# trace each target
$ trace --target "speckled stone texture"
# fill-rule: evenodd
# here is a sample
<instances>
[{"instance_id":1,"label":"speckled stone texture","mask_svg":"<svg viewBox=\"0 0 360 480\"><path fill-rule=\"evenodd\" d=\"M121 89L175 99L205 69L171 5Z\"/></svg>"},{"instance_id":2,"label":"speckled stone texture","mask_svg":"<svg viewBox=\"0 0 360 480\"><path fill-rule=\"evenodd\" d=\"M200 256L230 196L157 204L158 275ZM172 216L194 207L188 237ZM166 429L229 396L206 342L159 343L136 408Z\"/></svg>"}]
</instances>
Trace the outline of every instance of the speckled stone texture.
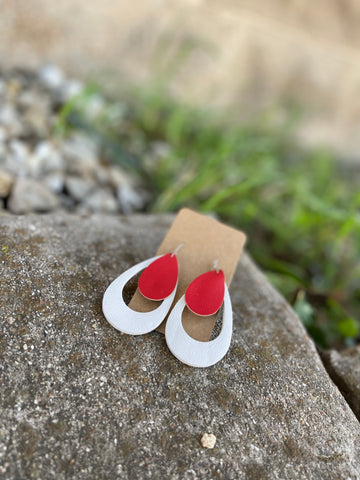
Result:
<instances>
[{"instance_id":1,"label":"speckled stone texture","mask_svg":"<svg viewBox=\"0 0 360 480\"><path fill-rule=\"evenodd\" d=\"M154 253L171 221L169 216L99 216L82 217L56 214L39 216L0 216L1 307L1 360L0 477L8 479L179 479L261 479L360 479L360 426L355 416L327 374L312 343L295 314L244 253L231 287L235 323L232 345L226 357L217 365L208 369L194 369L178 362L169 352L162 334L156 332L138 337L123 335L108 325L101 312L102 295L111 280L125 269ZM204 449L199 442L204 433L217 435L214 449Z\"/></svg>"},{"instance_id":2,"label":"speckled stone texture","mask_svg":"<svg viewBox=\"0 0 360 480\"><path fill-rule=\"evenodd\" d=\"M328 372L333 380L338 386L357 417L360 421L360 346L356 346L339 352L334 350L326 352L322 352L322 359Z\"/></svg>"}]
</instances>

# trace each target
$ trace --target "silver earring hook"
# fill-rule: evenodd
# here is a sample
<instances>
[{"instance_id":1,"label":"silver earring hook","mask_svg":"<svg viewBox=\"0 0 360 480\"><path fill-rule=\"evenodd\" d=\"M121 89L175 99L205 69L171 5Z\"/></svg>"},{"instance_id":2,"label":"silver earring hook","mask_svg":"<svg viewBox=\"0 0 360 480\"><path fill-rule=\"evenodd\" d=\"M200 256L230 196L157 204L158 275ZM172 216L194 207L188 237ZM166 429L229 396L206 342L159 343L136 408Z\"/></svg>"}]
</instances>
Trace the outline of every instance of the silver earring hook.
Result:
<instances>
[{"instance_id":1,"label":"silver earring hook","mask_svg":"<svg viewBox=\"0 0 360 480\"><path fill-rule=\"evenodd\" d=\"M180 249L184 246L184 242L183 242L179 244L173 251L171 255L171 257L172 257L177 254Z\"/></svg>"},{"instance_id":2,"label":"silver earring hook","mask_svg":"<svg viewBox=\"0 0 360 480\"><path fill-rule=\"evenodd\" d=\"M219 259L216 259L215 261L214 259L213 266L212 268L217 271L215 272L218 273L219 273L219 267L218 269Z\"/></svg>"}]
</instances>

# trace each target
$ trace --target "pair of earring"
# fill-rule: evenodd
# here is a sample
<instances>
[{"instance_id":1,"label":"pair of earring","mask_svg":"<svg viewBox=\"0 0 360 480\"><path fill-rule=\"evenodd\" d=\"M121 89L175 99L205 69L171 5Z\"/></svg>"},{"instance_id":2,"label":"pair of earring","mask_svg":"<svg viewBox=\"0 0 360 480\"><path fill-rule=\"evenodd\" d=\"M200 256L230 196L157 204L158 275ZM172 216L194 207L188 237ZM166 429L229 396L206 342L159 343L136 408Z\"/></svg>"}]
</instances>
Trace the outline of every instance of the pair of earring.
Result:
<instances>
[{"instance_id":1,"label":"pair of earring","mask_svg":"<svg viewBox=\"0 0 360 480\"><path fill-rule=\"evenodd\" d=\"M207 367L213 365L223 358L230 346L232 334L232 325L233 321L231 300L222 270L218 269L217 262L214 262L214 268L194 279L187 288L185 293L178 301L169 315L165 329L165 336L168 347L172 354L182 362L193 367ZM162 322L168 313L174 300L178 284L179 271L177 258L176 254L181 245L171 253L150 258L135 265L123 273L112 282L105 292L102 305L104 315L109 323L118 330L126 334L135 335L145 334L157 328ZM186 306L194 313L200 316L207 316L216 313L220 308L224 303L221 333L216 338L207 342L199 341L188 335L182 325L182 315ZM123 300L123 289L127 282L134 276L143 270L138 282L139 290L143 296L151 300L162 301L160 306L150 312L140 312L130 309Z\"/></svg>"}]
</instances>

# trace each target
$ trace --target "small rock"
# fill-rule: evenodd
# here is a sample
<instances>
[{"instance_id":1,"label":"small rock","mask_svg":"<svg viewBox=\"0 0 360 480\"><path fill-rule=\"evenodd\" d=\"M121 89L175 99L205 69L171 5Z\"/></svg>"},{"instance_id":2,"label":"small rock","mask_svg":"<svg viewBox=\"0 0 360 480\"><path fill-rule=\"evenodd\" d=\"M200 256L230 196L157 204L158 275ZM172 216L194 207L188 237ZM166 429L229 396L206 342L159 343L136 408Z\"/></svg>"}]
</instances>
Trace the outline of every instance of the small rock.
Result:
<instances>
[{"instance_id":1,"label":"small rock","mask_svg":"<svg viewBox=\"0 0 360 480\"><path fill-rule=\"evenodd\" d=\"M214 434L210 434L206 433L202 436L201 441L201 443L204 448L208 448L210 449L214 448L214 447L216 443L216 437Z\"/></svg>"},{"instance_id":2,"label":"small rock","mask_svg":"<svg viewBox=\"0 0 360 480\"><path fill-rule=\"evenodd\" d=\"M76 174L82 176L86 173L93 173L97 167L99 154L99 146L93 139L81 134L76 134L62 144L62 151L65 159L67 172L71 174Z\"/></svg>"},{"instance_id":3,"label":"small rock","mask_svg":"<svg viewBox=\"0 0 360 480\"><path fill-rule=\"evenodd\" d=\"M144 205L143 199L142 198L137 191L136 191L129 185L124 185L117 188L117 196L120 207L122 212L126 214L131 213L135 211L141 210Z\"/></svg>"},{"instance_id":4,"label":"small rock","mask_svg":"<svg viewBox=\"0 0 360 480\"><path fill-rule=\"evenodd\" d=\"M118 206L116 200L109 189L97 189L89 195L81 205L80 210L87 210L95 212L101 212L114 213L118 211Z\"/></svg>"},{"instance_id":5,"label":"small rock","mask_svg":"<svg viewBox=\"0 0 360 480\"><path fill-rule=\"evenodd\" d=\"M41 83L48 88L54 90L59 89L64 85L65 79L63 72L57 67L53 65L45 64L39 71L38 77Z\"/></svg>"},{"instance_id":6,"label":"small rock","mask_svg":"<svg viewBox=\"0 0 360 480\"><path fill-rule=\"evenodd\" d=\"M94 172L94 176L96 181L101 185L112 185L111 172L112 174L111 169L102 165L98 165Z\"/></svg>"},{"instance_id":7,"label":"small rock","mask_svg":"<svg viewBox=\"0 0 360 480\"><path fill-rule=\"evenodd\" d=\"M112 187L116 189L119 187L130 185L132 184L132 180L130 176L119 167L117 166L110 166L108 170L109 181Z\"/></svg>"},{"instance_id":8,"label":"small rock","mask_svg":"<svg viewBox=\"0 0 360 480\"><path fill-rule=\"evenodd\" d=\"M34 150L33 154L39 161L40 169L39 174L42 174L54 171L65 171L65 162L62 156L59 151L54 144L48 141L42 141L37 144Z\"/></svg>"},{"instance_id":9,"label":"small rock","mask_svg":"<svg viewBox=\"0 0 360 480\"><path fill-rule=\"evenodd\" d=\"M18 178L13 187L9 198L8 205L9 210L13 213L19 214L33 212L44 212L53 210L59 206L59 198L46 186L38 181Z\"/></svg>"},{"instance_id":10,"label":"small rock","mask_svg":"<svg viewBox=\"0 0 360 480\"><path fill-rule=\"evenodd\" d=\"M0 141L1 143L5 142L6 138L7 134L6 136L6 131L4 127L2 126L0 126Z\"/></svg>"},{"instance_id":11,"label":"small rock","mask_svg":"<svg viewBox=\"0 0 360 480\"><path fill-rule=\"evenodd\" d=\"M0 97L1 97L5 96L6 92L6 86L5 82L1 79L0 80Z\"/></svg>"},{"instance_id":12,"label":"small rock","mask_svg":"<svg viewBox=\"0 0 360 480\"><path fill-rule=\"evenodd\" d=\"M90 120L93 120L97 117L103 112L106 107L106 104L104 98L100 95L95 93L88 98L86 103L84 106L84 113L86 117Z\"/></svg>"},{"instance_id":13,"label":"small rock","mask_svg":"<svg viewBox=\"0 0 360 480\"><path fill-rule=\"evenodd\" d=\"M168 143L161 141L153 141L151 144L151 149L154 156L158 158L163 158L167 157L172 154L172 149L170 145Z\"/></svg>"},{"instance_id":14,"label":"small rock","mask_svg":"<svg viewBox=\"0 0 360 480\"><path fill-rule=\"evenodd\" d=\"M58 171L53 171L42 178L42 181L52 192L56 193L60 193L63 191L65 182L64 175L62 172Z\"/></svg>"},{"instance_id":15,"label":"small rock","mask_svg":"<svg viewBox=\"0 0 360 480\"><path fill-rule=\"evenodd\" d=\"M39 102L33 105L26 110L23 115L22 120L24 126L25 134L35 136L42 138L49 136L50 116L47 111L47 106L46 102Z\"/></svg>"},{"instance_id":16,"label":"small rock","mask_svg":"<svg viewBox=\"0 0 360 480\"><path fill-rule=\"evenodd\" d=\"M3 198L7 197L10 193L14 180L13 176L2 169L0 169L0 197L4 197Z\"/></svg>"},{"instance_id":17,"label":"small rock","mask_svg":"<svg viewBox=\"0 0 360 480\"><path fill-rule=\"evenodd\" d=\"M339 352L334 350L321 352L322 358L326 369L334 382L342 392L358 419L360 420L360 345L351 347Z\"/></svg>"},{"instance_id":18,"label":"small rock","mask_svg":"<svg viewBox=\"0 0 360 480\"><path fill-rule=\"evenodd\" d=\"M22 162L27 158L29 154L29 150L27 145L23 142L20 140L12 140L9 145L11 151L17 161Z\"/></svg>"},{"instance_id":19,"label":"small rock","mask_svg":"<svg viewBox=\"0 0 360 480\"><path fill-rule=\"evenodd\" d=\"M8 152L5 159L4 165L6 170L16 176L20 177L24 177L29 174L30 162L30 152L28 146L23 142L19 140L14 139L9 142Z\"/></svg>"},{"instance_id":20,"label":"small rock","mask_svg":"<svg viewBox=\"0 0 360 480\"><path fill-rule=\"evenodd\" d=\"M62 99L65 103L67 101L73 97L78 95L81 94L84 89L84 86L80 81L76 80L67 80L62 89Z\"/></svg>"},{"instance_id":21,"label":"small rock","mask_svg":"<svg viewBox=\"0 0 360 480\"><path fill-rule=\"evenodd\" d=\"M71 211L73 210L75 206L75 202L73 198L66 194L62 193L61 192L58 196L60 202L60 206L64 208L65 210L69 210Z\"/></svg>"},{"instance_id":22,"label":"small rock","mask_svg":"<svg viewBox=\"0 0 360 480\"><path fill-rule=\"evenodd\" d=\"M22 90L19 94L17 100L17 104L22 110L30 107L34 105L38 99L38 95L34 95L34 91L31 89L27 90L26 88L26 90Z\"/></svg>"},{"instance_id":23,"label":"small rock","mask_svg":"<svg viewBox=\"0 0 360 480\"><path fill-rule=\"evenodd\" d=\"M65 186L67 191L75 201L81 201L85 199L85 198L95 186L94 182L92 180L74 176L68 176L65 181Z\"/></svg>"},{"instance_id":24,"label":"small rock","mask_svg":"<svg viewBox=\"0 0 360 480\"><path fill-rule=\"evenodd\" d=\"M7 85L7 100L8 100L12 103L13 103L17 100L22 88L24 85L24 78L20 75L15 74L8 78Z\"/></svg>"},{"instance_id":25,"label":"small rock","mask_svg":"<svg viewBox=\"0 0 360 480\"><path fill-rule=\"evenodd\" d=\"M8 104L6 104L1 108L0 113L0 124L7 126L11 125L16 119L17 115L15 110L13 106Z\"/></svg>"},{"instance_id":26,"label":"small rock","mask_svg":"<svg viewBox=\"0 0 360 480\"><path fill-rule=\"evenodd\" d=\"M23 128L15 109L12 105L6 104L1 106L0 111L0 125L3 125L6 129L7 133L9 137L13 137L17 136L21 134Z\"/></svg>"}]
</instances>

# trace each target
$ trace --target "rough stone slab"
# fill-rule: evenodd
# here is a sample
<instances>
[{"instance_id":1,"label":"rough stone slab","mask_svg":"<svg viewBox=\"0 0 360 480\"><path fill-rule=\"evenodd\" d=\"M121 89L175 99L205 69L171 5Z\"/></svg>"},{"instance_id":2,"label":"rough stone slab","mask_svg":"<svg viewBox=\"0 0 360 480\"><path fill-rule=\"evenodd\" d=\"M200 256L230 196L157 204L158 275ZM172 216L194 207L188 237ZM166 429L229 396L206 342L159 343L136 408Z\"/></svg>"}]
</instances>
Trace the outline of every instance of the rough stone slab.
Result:
<instances>
[{"instance_id":1,"label":"rough stone slab","mask_svg":"<svg viewBox=\"0 0 360 480\"><path fill-rule=\"evenodd\" d=\"M360 346L356 346L339 352L334 350L322 353L322 359L330 376L340 389L349 404L360 421Z\"/></svg>"},{"instance_id":2,"label":"rough stone slab","mask_svg":"<svg viewBox=\"0 0 360 480\"><path fill-rule=\"evenodd\" d=\"M85 218L60 214L37 216L0 216L1 290L0 320L1 344L0 474L7 479L151 479L355 479L360 478L360 426L354 414L328 376L313 345L293 311L244 254L230 289L233 303L235 324L232 346L223 361L209 369L193 369L178 362L167 350L164 337L158 332L136 337L120 334L107 323L100 310L103 291L114 277L135 263L153 254L171 221L170 216L112 216L96 215ZM215 434L217 439L214 449L204 449L199 442L204 433Z\"/></svg>"}]
</instances>

